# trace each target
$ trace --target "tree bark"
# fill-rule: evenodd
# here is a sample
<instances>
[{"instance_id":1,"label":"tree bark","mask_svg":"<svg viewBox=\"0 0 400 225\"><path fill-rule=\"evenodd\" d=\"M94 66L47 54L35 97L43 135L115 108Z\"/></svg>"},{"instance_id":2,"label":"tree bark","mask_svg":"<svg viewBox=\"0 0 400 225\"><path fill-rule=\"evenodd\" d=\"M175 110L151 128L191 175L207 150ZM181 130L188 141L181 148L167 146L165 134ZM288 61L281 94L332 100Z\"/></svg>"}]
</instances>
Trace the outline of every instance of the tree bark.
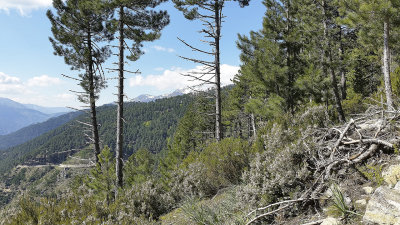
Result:
<instances>
[{"instance_id":1,"label":"tree bark","mask_svg":"<svg viewBox=\"0 0 400 225\"><path fill-rule=\"evenodd\" d=\"M219 142L222 138L222 133L221 102L221 93L220 74L221 76L220 67L220 52L221 20L221 15L220 15L222 7L219 1L215 1L215 6L214 4L215 12L215 23L216 27L215 46L215 78L216 88L215 92L216 102L215 106L216 108L216 114L215 135L216 141Z\"/></svg>"},{"instance_id":2,"label":"tree bark","mask_svg":"<svg viewBox=\"0 0 400 225\"><path fill-rule=\"evenodd\" d=\"M344 56L343 58L344 51L342 37L342 28L343 27L339 26L340 31L339 32L339 37L340 43L339 47L340 61L340 69L341 79L340 83L341 83L340 87L341 91L341 99L344 100L347 98L347 94L346 89L347 89L346 80L346 76L344 66Z\"/></svg>"},{"instance_id":3,"label":"tree bark","mask_svg":"<svg viewBox=\"0 0 400 225\"><path fill-rule=\"evenodd\" d=\"M252 112L250 116L251 120L251 124L253 133L253 137L255 138L257 137L256 126L255 121L255 117L253 113Z\"/></svg>"},{"instance_id":4,"label":"tree bark","mask_svg":"<svg viewBox=\"0 0 400 225\"><path fill-rule=\"evenodd\" d=\"M333 67L331 66L330 65L331 73L331 81L335 98L336 106L337 111L339 115L339 119L341 122L345 122L345 118L341 103L341 97L340 99L339 89L337 83L335 71ZM330 58L330 64L332 64L332 58L330 55L329 60Z\"/></svg>"},{"instance_id":5,"label":"tree bark","mask_svg":"<svg viewBox=\"0 0 400 225\"><path fill-rule=\"evenodd\" d=\"M99 163L98 156L100 153L100 144L98 131L98 127L96 111L96 103L95 105L96 99L95 92L94 77L93 66L94 64L92 56L92 50L93 48L92 43L91 30L89 26L88 35L87 33L89 54L88 57L88 67L89 89L89 97L91 113L92 130L92 134L94 147L95 159L96 163Z\"/></svg>"},{"instance_id":6,"label":"tree bark","mask_svg":"<svg viewBox=\"0 0 400 225\"><path fill-rule=\"evenodd\" d=\"M384 25L384 43L383 64L383 70L384 76L385 90L387 102L388 109L393 109L392 90L390 76L390 58L389 39L390 35L389 18L385 18Z\"/></svg>"},{"instance_id":7,"label":"tree bark","mask_svg":"<svg viewBox=\"0 0 400 225\"><path fill-rule=\"evenodd\" d=\"M123 117L124 83L124 20L124 7L121 5L119 15L119 74L118 97L117 120L116 155L116 183L119 187L123 188L123 160L122 162L123 154Z\"/></svg>"},{"instance_id":8,"label":"tree bark","mask_svg":"<svg viewBox=\"0 0 400 225\"><path fill-rule=\"evenodd\" d=\"M239 138L243 139L242 124L240 116L240 115L239 113L238 126L237 124L238 128L238 134Z\"/></svg>"}]
</instances>

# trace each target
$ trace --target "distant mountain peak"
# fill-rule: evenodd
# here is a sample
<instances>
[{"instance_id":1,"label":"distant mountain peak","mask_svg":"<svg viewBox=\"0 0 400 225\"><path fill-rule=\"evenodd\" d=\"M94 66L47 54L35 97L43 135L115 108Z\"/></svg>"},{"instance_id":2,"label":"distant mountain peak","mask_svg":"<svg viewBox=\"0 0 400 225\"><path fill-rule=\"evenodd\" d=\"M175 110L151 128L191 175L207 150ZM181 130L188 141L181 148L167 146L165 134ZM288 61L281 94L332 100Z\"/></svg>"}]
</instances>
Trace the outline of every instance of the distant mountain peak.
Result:
<instances>
[{"instance_id":1,"label":"distant mountain peak","mask_svg":"<svg viewBox=\"0 0 400 225\"><path fill-rule=\"evenodd\" d=\"M57 115L62 114L69 112L71 112L71 110L65 107L45 107L32 104L24 104L24 106L30 109L31 109L47 114L53 115L53 114Z\"/></svg>"},{"instance_id":2,"label":"distant mountain peak","mask_svg":"<svg viewBox=\"0 0 400 225\"><path fill-rule=\"evenodd\" d=\"M7 98L0 97L0 106L10 107L15 108L21 109L25 109L26 107L22 104Z\"/></svg>"},{"instance_id":3,"label":"distant mountain peak","mask_svg":"<svg viewBox=\"0 0 400 225\"><path fill-rule=\"evenodd\" d=\"M190 89L188 88L181 88L183 89L178 89L174 91L171 93L160 95L156 96L148 94L143 94L138 96L131 101L133 102L149 102L154 101L160 99L173 97L182 95L190 93Z\"/></svg>"},{"instance_id":4,"label":"distant mountain peak","mask_svg":"<svg viewBox=\"0 0 400 225\"><path fill-rule=\"evenodd\" d=\"M22 104L7 98L0 97L0 135L8 134L35 123L39 123L45 121L50 118L63 114L69 111L65 108L55 108L45 107L29 104Z\"/></svg>"}]
</instances>

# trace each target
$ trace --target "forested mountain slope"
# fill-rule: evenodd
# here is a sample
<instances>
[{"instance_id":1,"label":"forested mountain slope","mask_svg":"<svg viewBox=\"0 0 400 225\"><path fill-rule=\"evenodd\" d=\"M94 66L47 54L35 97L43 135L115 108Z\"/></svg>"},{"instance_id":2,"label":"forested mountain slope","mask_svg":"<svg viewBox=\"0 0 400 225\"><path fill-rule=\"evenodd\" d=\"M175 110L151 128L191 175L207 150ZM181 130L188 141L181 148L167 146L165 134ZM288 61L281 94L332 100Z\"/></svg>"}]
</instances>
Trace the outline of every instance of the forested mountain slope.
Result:
<instances>
[{"instance_id":1,"label":"forested mountain slope","mask_svg":"<svg viewBox=\"0 0 400 225\"><path fill-rule=\"evenodd\" d=\"M188 59L207 67L202 74L195 71L184 75L200 79L213 85L214 89L207 93L197 92L195 99L188 95L146 103L130 103L126 105L123 157L114 156L116 133L116 107L112 105L100 107L96 118L92 100L92 125L84 115L73 121L33 140L4 152L0 161L0 175L8 172L0 184L0 202L7 204L0 212L0 223L11 224L177 224L181 225L212 224L283 224L287 225L310 224L398 224L400 208L400 160L399 156L400 106L400 64L399 60L400 4L396 1L336 1L264 0L265 12L262 29L238 36L237 46L240 51L240 69L233 79L234 85L225 93L220 90L219 70L220 66L219 47L222 10L228 0L174 0L175 6L189 19L194 19L199 9L209 8L213 15L197 14L212 35L216 26L211 52L201 52L212 55L210 60ZM87 144L82 123L93 128L93 142L97 143L96 127L99 123L101 140L102 149L97 162L81 166L80 160L90 161L94 150ZM101 13L87 1L82 0L92 14ZM72 10L76 12L76 1L66 0ZM134 10L144 9L142 3L133 2ZM204 78L207 73L216 77L215 82ZM248 4L249 0L237 0L242 7ZM63 1L58 0L55 5L64 10ZM70 149L83 149L69 157ZM35 159L40 165L25 165ZM161 1L146 1L151 6ZM80 31L74 35L80 37Z\"/></svg>"},{"instance_id":2,"label":"forested mountain slope","mask_svg":"<svg viewBox=\"0 0 400 225\"><path fill-rule=\"evenodd\" d=\"M125 137L124 141L126 147L125 158L140 148L148 149L152 152L159 152L166 146L167 138L174 133L178 121L184 114L192 98L190 95L184 95L171 98L163 99L148 103L126 103L125 113ZM83 148L87 146L84 134L84 128L76 120L83 121L87 120L86 115L82 115L75 119L65 124L30 141L18 146L9 149L2 154L0 160L0 173L3 173L15 166L38 157L44 157L48 154L49 162L54 163L58 163L64 161L67 156L53 153ZM100 128L101 139L104 145L108 145L113 149L115 145L115 122L116 106L109 105L98 108L98 116Z\"/></svg>"},{"instance_id":3,"label":"forested mountain slope","mask_svg":"<svg viewBox=\"0 0 400 225\"><path fill-rule=\"evenodd\" d=\"M54 118L50 118L50 119L44 122L30 125L12 133L5 135L0 135L0 150L5 150L8 148L24 143L37 137L62 125L68 122L76 117L82 113L79 112L72 112Z\"/></svg>"}]
</instances>

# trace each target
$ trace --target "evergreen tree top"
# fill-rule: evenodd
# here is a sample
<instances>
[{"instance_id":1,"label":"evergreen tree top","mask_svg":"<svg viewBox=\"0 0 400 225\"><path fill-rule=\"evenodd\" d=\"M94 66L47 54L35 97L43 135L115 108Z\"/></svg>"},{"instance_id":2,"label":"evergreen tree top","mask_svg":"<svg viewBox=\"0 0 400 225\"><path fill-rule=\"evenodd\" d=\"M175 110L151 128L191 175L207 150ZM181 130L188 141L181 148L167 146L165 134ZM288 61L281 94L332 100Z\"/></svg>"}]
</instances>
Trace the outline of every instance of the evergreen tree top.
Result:
<instances>
[{"instance_id":1,"label":"evergreen tree top","mask_svg":"<svg viewBox=\"0 0 400 225\"><path fill-rule=\"evenodd\" d=\"M111 41L113 38L112 33L109 32L110 24L106 22L111 12L107 11L101 10L101 0L69 0L65 1L59 0L54 0L53 5L56 11L56 15L50 10L47 11L47 15L52 25L51 29L54 36L54 38L50 37L49 39L53 46L55 55L64 56L65 62L66 64L71 65L71 69L76 70L83 70L87 68L88 54L91 54L93 58L95 58L97 64L103 63L110 54L110 49L106 46L100 47L93 43L95 45L94 49L89 51L87 44L90 38L93 42Z\"/></svg>"},{"instance_id":2,"label":"evergreen tree top","mask_svg":"<svg viewBox=\"0 0 400 225\"><path fill-rule=\"evenodd\" d=\"M153 9L167 0L144 0L140 1L122 0L109 0L106 5L106 7L117 12L113 17L112 23L113 25L113 33L118 30L120 23L123 23L124 31L124 38L133 41L133 43L129 48L131 53L127 58L133 61L137 61L143 53L140 49L143 47L142 42L147 41L153 41L160 38L162 29L169 24L170 21L169 16L166 10L161 10L157 11ZM123 10L123 18L121 18L121 10Z\"/></svg>"},{"instance_id":3,"label":"evergreen tree top","mask_svg":"<svg viewBox=\"0 0 400 225\"><path fill-rule=\"evenodd\" d=\"M239 2L240 7L244 7L249 5L250 0L172 0L172 1L175 5L175 6L178 10L182 11L185 17L186 18L190 20L196 19L201 17L201 15L199 12L199 8L207 7L215 5L218 5L223 6L225 2L234 1L235 1Z\"/></svg>"}]
</instances>

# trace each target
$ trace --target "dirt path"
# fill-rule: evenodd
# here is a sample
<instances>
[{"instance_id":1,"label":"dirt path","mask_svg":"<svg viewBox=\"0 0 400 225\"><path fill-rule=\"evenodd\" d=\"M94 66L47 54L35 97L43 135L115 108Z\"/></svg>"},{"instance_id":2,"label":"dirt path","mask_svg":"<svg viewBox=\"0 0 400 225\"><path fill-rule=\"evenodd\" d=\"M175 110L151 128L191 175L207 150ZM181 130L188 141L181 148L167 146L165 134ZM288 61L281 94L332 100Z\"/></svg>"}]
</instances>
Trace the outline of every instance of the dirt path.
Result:
<instances>
[{"instance_id":1,"label":"dirt path","mask_svg":"<svg viewBox=\"0 0 400 225\"><path fill-rule=\"evenodd\" d=\"M57 166L60 168L87 168L94 167L94 164L79 164L71 165L65 164L61 164Z\"/></svg>"},{"instance_id":2,"label":"dirt path","mask_svg":"<svg viewBox=\"0 0 400 225\"><path fill-rule=\"evenodd\" d=\"M36 165L32 166L24 165L18 165L17 168L38 168L49 167L54 166L52 167L67 168L89 168L94 167L94 164L47 164L43 165Z\"/></svg>"}]
</instances>

